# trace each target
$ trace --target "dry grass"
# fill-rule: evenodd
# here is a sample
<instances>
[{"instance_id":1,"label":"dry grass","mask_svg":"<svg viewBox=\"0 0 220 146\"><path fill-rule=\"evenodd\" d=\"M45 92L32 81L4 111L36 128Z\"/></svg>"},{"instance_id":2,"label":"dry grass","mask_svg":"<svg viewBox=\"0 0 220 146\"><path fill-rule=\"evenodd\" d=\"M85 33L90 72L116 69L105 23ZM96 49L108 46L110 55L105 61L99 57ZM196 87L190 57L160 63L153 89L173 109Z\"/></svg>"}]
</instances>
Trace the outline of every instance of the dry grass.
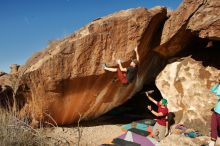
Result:
<instances>
[{"instance_id":1,"label":"dry grass","mask_svg":"<svg viewBox=\"0 0 220 146\"><path fill-rule=\"evenodd\" d=\"M17 75L13 78L11 88L12 86L13 92L13 106L11 107L9 103L8 108L10 109L6 111L6 110L0 107L0 145L3 146L42 146L46 145L46 137L43 136L43 133L39 132L41 130L37 129L37 130L29 126L30 122L26 119L20 119L15 115L17 115L16 96L19 85L20 79L23 73Z\"/></svg>"},{"instance_id":2,"label":"dry grass","mask_svg":"<svg viewBox=\"0 0 220 146\"><path fill-rule=\"evenodd\" d=\"M3 110L5 109L0 108L0 146L43 146L62 145L69 146L74 145L79 146L83 145L81 143L82 132L83 130L81 126L79 125L80 123L81 117L78 121L78 123L77 127L69 128L67 136L66 133L68 131L64 132L62 127L58 127L57 125L48 124L49 126L48 128L42 126L38 127L40 128L34 129L28 125L31 122L26 119L21 119L17 118L16 114L13 114L16 112L10 112ZM51 134L49 133L53 131Z\"/></svg>"},{"instance_id":3,"label":"dry grass","mask_svg":"<svg viewBox=\"0 0 220 146\"><path fill-rule=\"evenodd\" d=\"M17 117L10 112L0 109L0 136L1 146L43 146L47 144L44 141L46 140L42 135L41 133L34 129L33 129L29 126L27 121L18 119Z\"/></svg>"}]
</instances>

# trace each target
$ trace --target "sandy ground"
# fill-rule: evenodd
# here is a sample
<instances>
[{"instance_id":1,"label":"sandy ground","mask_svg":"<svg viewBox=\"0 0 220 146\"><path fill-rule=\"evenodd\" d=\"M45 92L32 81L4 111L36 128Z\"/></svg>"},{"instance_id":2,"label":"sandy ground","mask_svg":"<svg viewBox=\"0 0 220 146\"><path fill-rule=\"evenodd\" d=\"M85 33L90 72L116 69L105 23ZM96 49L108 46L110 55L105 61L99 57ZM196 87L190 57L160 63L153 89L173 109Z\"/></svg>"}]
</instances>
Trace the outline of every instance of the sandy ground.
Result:
<instances>
[{"instance_id":1,"label":"sandy ground","mask_svg":"<svg viewBox=\"0 0 220 146\"><path fill-rule=\"evenodd\" d=\"M123 132L119 126L115 125L99 125L101 126L82 127L78 128L76 127L64 128L60 127L48 128L41 129L44 134L45 134L45 138L47 139L47 144L51 146L77 146L79 142L79 146L98 146L102 144L106 144L111 142L114 138L122 134L123 134ZM220 146L220 137L217 141L216 146ZM177 141L173 143L172 140L168 142L170 146L171 145L177 142L178 140ZM81 133L81 136L78 135Z\"/></svg>"},{"instance_id":2,"label":"sandy ground","mask_svg":"<svg viewBox=\"0 0 220 146\"><path fill-rule=\"evenodd\" d=\"M79 135L79 133L82 133L79 143L80 146L97 146L106 143L110 143L112 139L122 134L123 133L120 127L115 125L100 125L102 126L84 127L79 128L73 127L75 128L61 128L63 127L48 128L42 129L45 134L47 139L48 139L48 145L54 145L73 146L78 145Z\"/></svg>"},{"instance_id":3,"label":"sandy ground","mask_svg":"<svg viewBox=\"0 0 220 146\"><path fill-rule=\"evenodd\" d=\"M216 142L216 146L220 146L220 138L218 138Z\"/></svg>"}]
</instances>

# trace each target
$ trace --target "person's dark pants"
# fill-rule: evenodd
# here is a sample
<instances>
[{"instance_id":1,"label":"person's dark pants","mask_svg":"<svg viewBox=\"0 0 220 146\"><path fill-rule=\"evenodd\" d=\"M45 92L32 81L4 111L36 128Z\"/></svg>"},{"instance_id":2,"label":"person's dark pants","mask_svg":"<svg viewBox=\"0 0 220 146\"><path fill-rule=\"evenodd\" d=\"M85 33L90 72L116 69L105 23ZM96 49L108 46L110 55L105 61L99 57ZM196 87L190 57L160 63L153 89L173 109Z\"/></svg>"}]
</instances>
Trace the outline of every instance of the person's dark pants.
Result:
<instances>
[{"instance_id":1,"label":"person's dark pants","mask_svg":"<svg viewBox=\"0 0 220 146\"><path fill-rule=\"evenodd\" d=\"M220 136L220 114L219 114L215 112L214 111L211 117L211 139L213 140L217 140L217 137Z\"/></svg>"}]
</instances>

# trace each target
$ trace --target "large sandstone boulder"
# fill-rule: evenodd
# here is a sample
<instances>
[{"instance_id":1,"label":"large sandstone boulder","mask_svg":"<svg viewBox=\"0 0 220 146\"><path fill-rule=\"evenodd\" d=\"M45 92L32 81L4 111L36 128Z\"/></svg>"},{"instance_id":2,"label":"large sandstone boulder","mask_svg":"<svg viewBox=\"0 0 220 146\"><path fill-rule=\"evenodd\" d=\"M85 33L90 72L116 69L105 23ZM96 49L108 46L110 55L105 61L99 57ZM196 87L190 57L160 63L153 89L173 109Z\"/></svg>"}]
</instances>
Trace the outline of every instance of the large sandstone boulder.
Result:
<instances>
[{"instance_id":1,"label":"large sandstone boulder","mask_svg":"<svg viewBox=\"0 0 220 146\"><path fill-rule=\"evenodd\" d=\"M210 40L219 41L220 39L220 15L219 17L220 9L220 1L218 0L184 0L182 4L180 5L178 9L172 12L170 18L165 22L161 38L161 44L156 50L161 54L164 56L169 56L169 55L173 56L175 55L182 50L187 48L190 44L192 47L193 43L195 48L202 43L196 44L196 39L199 38ZM192 49L194 48L189 48Z\"/></svg>"},{"instance_id":2,"label":"large sandstone boulder","mask_svg":"<svg viewBox=\"0 0 220 146\"><path fill-rule=\"evenodd\" d=\"M176 62L167 65L165 69L157 76L156 84L159 89L164 97L168 99L169 104L168 105L169 110L176 113L176 123L182 123L186 125L191 128L199 130L206 134L210 131L210 124L211 110L219 98L214 94L210 92L210 88L215 84L220 76L220 71L215 68L211 67L204 67L201 63L196 61L189 57Z\"/></svg>"},{"instance_id":3,"label":"large sandstone boulder","mask_svg":"<svg viewBox=\"0 0 220 146\"><path fill-rule=\"evenodd\" d=\"M55 121L59 125L76 122L79 118L84 119L89 119L97 117L117 106L122 104L134 95L142 86L147 77L150 78L149 71L153 74L159 69L149 69L149 67L160 66L161 62L160 57L151 52L152 46L152 42L155 38L160 27L167 18L166 13L166 8L162 7L158 7L148 10L143 8L131 9L123 11L95 20L75 33L61 40L54 41L44 50L34 55L27 61L26 65L22 67L20 72L22 83L25 89L18 91L28 100L21 111L21 116L29 113L35 120L48 120L51 122ZM116 74L107 72L102 69L101 64L106 63L110 66L116 66L116 59L122 59L124 66L128 66L131 60L134 56L133 50L137 45L140 56L140 62L138 76L137 80L127 86L125 86L118 82L114 83L112 81Z\"/></svg>"}]
</instances>

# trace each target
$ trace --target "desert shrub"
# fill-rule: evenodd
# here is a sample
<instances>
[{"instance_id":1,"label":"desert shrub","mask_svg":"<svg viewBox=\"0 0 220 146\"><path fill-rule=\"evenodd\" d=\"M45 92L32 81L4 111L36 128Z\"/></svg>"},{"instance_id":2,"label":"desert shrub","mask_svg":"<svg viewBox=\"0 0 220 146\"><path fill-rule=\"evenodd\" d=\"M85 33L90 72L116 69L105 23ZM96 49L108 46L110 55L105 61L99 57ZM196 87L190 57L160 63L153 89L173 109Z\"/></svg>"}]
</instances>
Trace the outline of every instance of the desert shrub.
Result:
<instances>
[{"instance_id":1,"label":"desert shrub","mask_svg":"<svg viewBox=\"0 0 220 146\"><path fill-rule=\"evenodd\" d=\"M5 111L4 109L0 109L0 138L1 146L42 146L46 144L44 143L45 139L39 131L30 127L27 120L23 119L22 120L17 118L12 112Z\"/></svg>"}]
</instances>

